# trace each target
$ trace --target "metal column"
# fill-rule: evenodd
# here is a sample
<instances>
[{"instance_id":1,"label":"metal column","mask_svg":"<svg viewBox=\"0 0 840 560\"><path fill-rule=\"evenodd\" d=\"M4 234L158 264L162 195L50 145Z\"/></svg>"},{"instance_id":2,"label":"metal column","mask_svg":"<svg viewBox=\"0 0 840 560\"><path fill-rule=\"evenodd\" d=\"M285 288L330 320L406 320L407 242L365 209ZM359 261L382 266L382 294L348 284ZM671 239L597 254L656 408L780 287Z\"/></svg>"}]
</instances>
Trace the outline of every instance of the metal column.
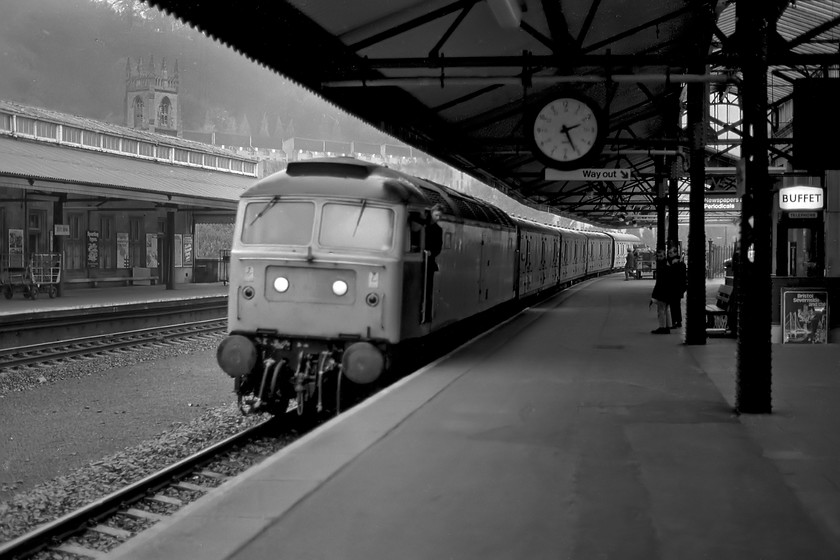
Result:
<instances>
[{"instance_id":1,"label":"metal column","mask_svg":"<svg viewBox=\"0 0 840 560\"><path fill-rule=\"evenodd\" d=\"M735 295L738 308L736 367L736 411L743 413L771 413L771 399L772 367L771 318L771 260L772 242L771 205L772 197L768 173L767 98L768 11L773 5L762 0L738 0L736 7L736 33L738 37L742 74L741 94L744 128L742 150L745 184L742 204L740 248L736 265L738 288Z\"/></svg>"},{"instance_id":2,"label":"metal column","mask_svg":"<svg viewBox=\"0 0 840 560\"><path fill-rule=\"evenodd\" d=\"M705 133L707 120L709 96L708 85L704 83L688 84L687 98L688 128L691 134L689 159L691 164L690 170L689 220L686 314L685 323L685 344L701 345L706 343L705 317L705 250L705 211L704 207L705 187Z\"/></svg>"}]
</instances>

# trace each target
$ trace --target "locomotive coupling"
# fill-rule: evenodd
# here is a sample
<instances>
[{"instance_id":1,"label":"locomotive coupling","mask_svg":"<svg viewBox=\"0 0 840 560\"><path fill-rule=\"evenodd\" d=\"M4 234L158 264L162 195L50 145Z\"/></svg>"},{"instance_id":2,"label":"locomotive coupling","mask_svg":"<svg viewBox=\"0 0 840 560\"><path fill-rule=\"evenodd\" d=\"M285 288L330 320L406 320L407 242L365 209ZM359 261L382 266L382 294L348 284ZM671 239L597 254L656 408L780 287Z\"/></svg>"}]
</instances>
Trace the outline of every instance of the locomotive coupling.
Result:
<instances>
[{"instance_id":1,"label":"locomotive coupling","mask_svg":"<svg viewBox=\"0 0 840 560\"><path fill-rule=\"evenodd\" d=\"M240 335L230 335L221 342L217 350L217 362L225 373L234 378L250 373L257 361L257 350L251 340L244 336Z\"/></svg>"}]
</instances>

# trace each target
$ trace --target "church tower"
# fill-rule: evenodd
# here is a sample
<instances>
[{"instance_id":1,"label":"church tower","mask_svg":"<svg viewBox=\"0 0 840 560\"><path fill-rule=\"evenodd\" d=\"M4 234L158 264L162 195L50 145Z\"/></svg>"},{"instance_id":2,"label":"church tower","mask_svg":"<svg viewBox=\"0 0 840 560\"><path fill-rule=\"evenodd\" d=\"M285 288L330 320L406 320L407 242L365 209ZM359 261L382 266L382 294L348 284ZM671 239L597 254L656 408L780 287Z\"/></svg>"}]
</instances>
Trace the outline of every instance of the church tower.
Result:
<instances>
[{"instance_id":1,"label":"church tower","mask_svg":"<svg viewBox=\"0 0 840 560\"><path fill-rule=\"evenodd\" d=\"M134 66L128 58L126 69L126 84L125 107L126 125L132 128L182 137L183 128L180 118L180 108L178 96L179 84L178 62L176 58L172 75L170 75L164 57L159 68L155 68L154 57L150 56L148 65L144 66L142 58L138 58Z\"/></svg>"}]
</instances>

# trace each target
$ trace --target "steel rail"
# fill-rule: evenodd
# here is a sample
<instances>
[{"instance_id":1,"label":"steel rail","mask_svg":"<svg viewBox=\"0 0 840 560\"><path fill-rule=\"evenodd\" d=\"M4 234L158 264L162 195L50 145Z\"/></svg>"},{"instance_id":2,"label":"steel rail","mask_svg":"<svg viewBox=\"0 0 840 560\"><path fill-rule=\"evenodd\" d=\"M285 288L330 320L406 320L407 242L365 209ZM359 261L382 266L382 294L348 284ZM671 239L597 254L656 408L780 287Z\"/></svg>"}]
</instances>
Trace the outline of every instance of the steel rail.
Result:
<instances>
[{"instance_id":1,"label":"steel rail","mask_svg":"<svg viewBox=\"0 0 840 560\"><path fill-rule=\"evenodd\" d=\"M202 467L227 450L239 446L257 437L267 430L273 419L268 419L263 422L245 430L181 460L176 463L93 502L75 511L39 527L28 533L0 545L0 560L15 560L33 555L43 549L55 545L53 541L65 539L88 528L91 523L117 513L129 505L141 500L150 493L156 491Z\"/></svg>"},{"instance_id":2,"label":"steel rail","mask_svg":"<svg viewBox=\"0 0 840 560\"><path fill-rule=\"evenodd\" d=\"M137 346L164 339L171 339L223 330L226 325L226 319L210 319L172 325L117 332L29 345L4 349L0 349L0 370L8 368L47 362L77 356L82 356Z\"/></svg>"}]
</instances>

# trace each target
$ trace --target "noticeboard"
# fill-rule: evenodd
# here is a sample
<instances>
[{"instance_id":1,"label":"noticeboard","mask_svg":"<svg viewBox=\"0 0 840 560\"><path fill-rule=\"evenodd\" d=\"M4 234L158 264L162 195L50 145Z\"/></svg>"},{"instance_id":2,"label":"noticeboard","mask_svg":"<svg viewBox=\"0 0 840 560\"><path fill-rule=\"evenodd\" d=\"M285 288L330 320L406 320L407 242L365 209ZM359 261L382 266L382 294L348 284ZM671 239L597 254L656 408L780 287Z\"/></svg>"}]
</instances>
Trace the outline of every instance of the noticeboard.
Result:
<instances>
[{"instance_id":1,"label":"noticeboard","mask_svg":"<svg viewBox=\"0 0 840 560\"><path fill-rule=\"evenodd\" d=\"M782 294L783 343L804 344L820 344L828 342L829 313L828 300L828 292L824 289L798 288L800 289L783 289Z\"/></svg>"}]
</instances>

